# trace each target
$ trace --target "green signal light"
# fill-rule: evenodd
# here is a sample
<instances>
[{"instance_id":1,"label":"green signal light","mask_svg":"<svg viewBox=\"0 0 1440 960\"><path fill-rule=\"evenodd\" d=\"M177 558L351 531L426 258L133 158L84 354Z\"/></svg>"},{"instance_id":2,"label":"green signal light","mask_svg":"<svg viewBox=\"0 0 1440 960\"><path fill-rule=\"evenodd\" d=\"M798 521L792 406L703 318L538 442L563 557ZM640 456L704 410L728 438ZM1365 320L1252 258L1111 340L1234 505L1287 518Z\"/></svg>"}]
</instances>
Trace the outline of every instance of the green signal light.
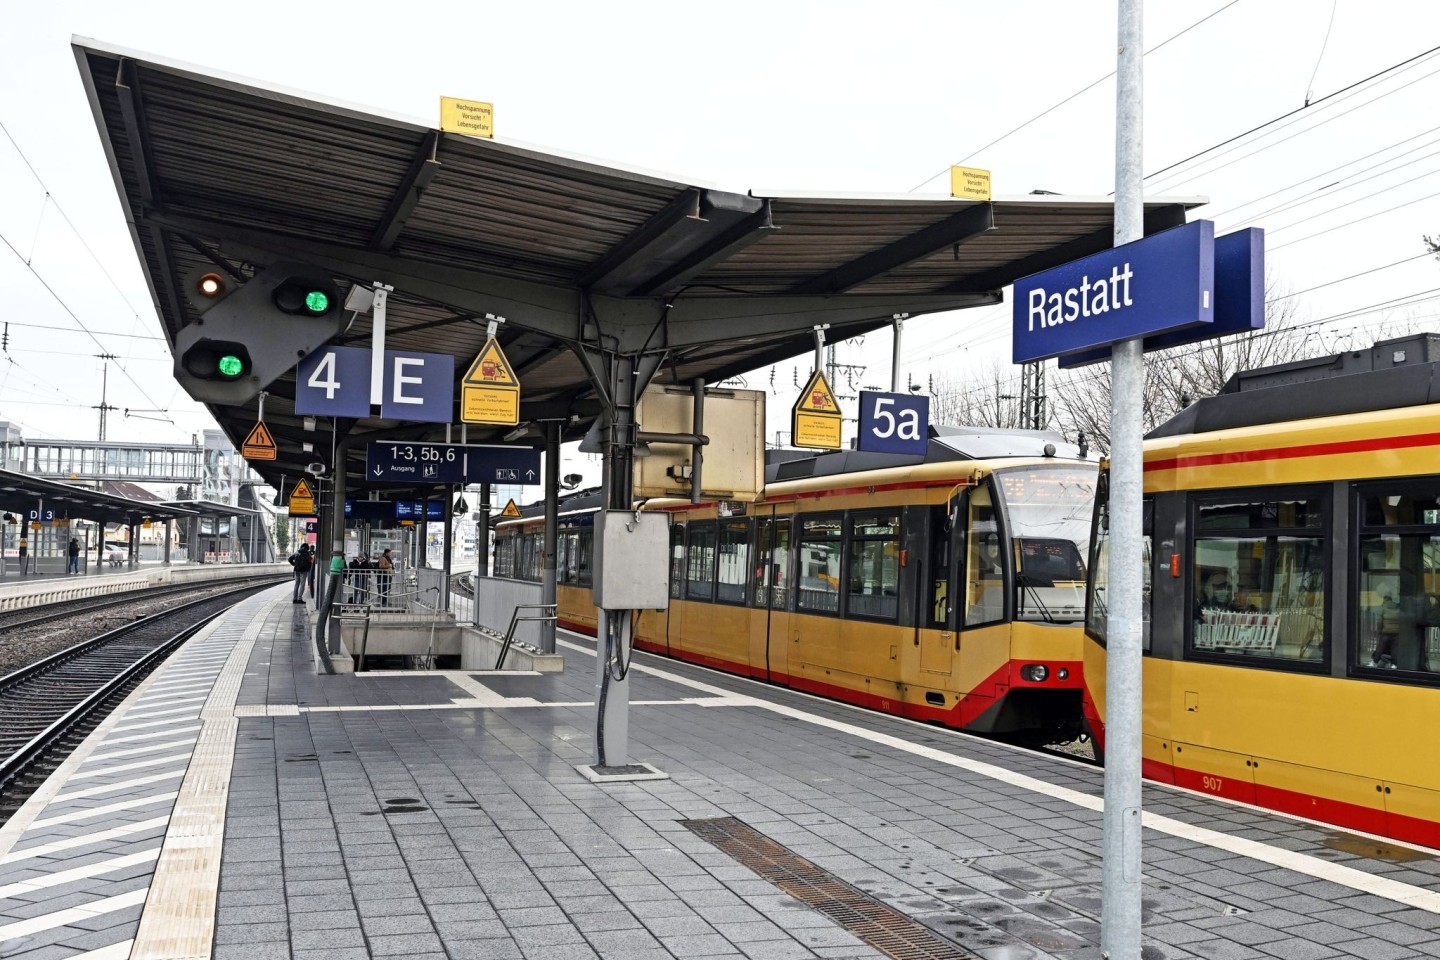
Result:
<instances>
[{"instance_id":1,"label":"green signal light","mask_svg":"<svg viewBox=\"0 0 1440 960\"><path fill-rule=\"evenodd\" d=\"M220 373L225 376L233 378L239 376L243 370L243 362L239 357L232 354L227 354L222 356L218 359L217 366Z\"/></svg>"},{"instance_id":2,"label":"green signal light","mask_svg":"<svg viewBox=\"0 0 1440 960\"><path fill-rule=\"evenodd\" d=\"M330 303L330 299L325 292L317 290L313 290L306 293L305 300L305 305L308 311L314 314L322 314L328 311Z\"/></svg>"}]
</instances>

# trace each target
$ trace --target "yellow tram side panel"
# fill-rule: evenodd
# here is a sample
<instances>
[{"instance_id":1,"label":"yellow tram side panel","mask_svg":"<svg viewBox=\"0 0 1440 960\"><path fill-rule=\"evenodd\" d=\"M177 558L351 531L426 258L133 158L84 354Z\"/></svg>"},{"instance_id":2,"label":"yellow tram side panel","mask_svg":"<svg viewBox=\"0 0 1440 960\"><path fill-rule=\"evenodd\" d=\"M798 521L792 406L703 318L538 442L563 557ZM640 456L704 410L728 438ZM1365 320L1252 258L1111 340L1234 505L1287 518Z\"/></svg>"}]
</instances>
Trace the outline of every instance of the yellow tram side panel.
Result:
<instances>
[{"instance_id":1,"label":"yellow tram side panel","mask_svg":"<svg viewBox=\"0 0 1440 960\"><path fill-rule=\"evenodd\" d=\"M1422 406L1262 425L1188 436L1160 438L1146 442L1144 484L1146 492L1309 483L1411 475L1440 472L1440 433L1434 428L1440 415L1440 403Z\"/></svg>"},{"instance_id":2,"label":"yellow tram side panel","mask_svg":"<svg viewBox=\"0 0 1440 960\"><path fill-rule=\"evenodd\" d=\"M556 588L557 614L559 622L562 627L593 635L597 628L597 616L593 598L593 588L588 585L578 585L557 583Z\"/></svg>"}]
</instances>

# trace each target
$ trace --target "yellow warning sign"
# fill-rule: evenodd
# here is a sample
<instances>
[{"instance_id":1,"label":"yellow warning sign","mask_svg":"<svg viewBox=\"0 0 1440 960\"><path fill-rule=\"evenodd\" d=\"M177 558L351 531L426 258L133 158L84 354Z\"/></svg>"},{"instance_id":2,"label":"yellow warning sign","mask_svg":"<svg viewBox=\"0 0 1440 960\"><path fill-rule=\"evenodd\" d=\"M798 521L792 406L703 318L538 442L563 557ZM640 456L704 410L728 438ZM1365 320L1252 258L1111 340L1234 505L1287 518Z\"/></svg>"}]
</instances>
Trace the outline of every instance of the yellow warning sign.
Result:
<instances>
[{"instance_id":1,"label":"yellow warning sign","mask_svg":"<svg viewBox=\"0 0 1440 960\"><path fill-rule=\"evenodd\" d=\"M500 514L501 517L510 518L519 518L523 515L513 499L508 500L507 504Z\"/></svg>"},{"instance_id":2,"label":"yellow warning sign","mask_svg":"<svg viewBox=\"0 0 1440 960\"><path fill-rule=\"evenodd\" d=\"M822 372L816 370L792 408L792 442L794 446L828 449L839 449L841 445L842 414L834 394Z\"/></svg>"},{"instance_id":3,"label":"yellow warning sign","mask_svg":"<svg viewBox=\"0 0 1440 960\"><path fill-rule=\"evenodd\" d=\"M440 130L446 132L493 139L494 131L494 112L493 103L464 100L441 96Z\"/></svg>"},{"instance_id":4,"label":"yellow warning sign","mask_svg":"<svg viewBox=\"0 0 1440 960\"><path fill-rule=\"evenodd\" d=\"M514 425L519 423L520 383L518 379L495 338L491 336L469 367L461 383L461 421L465 423Z\"/></svg>"},{"instance_id":5,"label":"yellow warning sign","mask_svg":"<svg viewBox=\"0 0 1440 960\"><path fill-rule=\"evenodd\" d=\"M242 449L242 456L248 460L267 460L274 461L277 457L277 446L273 437L263 421L257 421L244 442Z\"/></svg>"},{"instance_id":6,"label":"yellow warning sign","mask_svg":"<svg viewBox=\"0 0 1440 960\"><path fill-rule=\"evenodd\" d=\"M288 511L290 516L315 516L315 499L313 490L305 479L301 478L292 489L288 501Z\"/></svg>"},{"instance_id":7,"label":"yellow warning sign","mask_svg":"<svg viewBox=\"0 0 1440 960\"><path fill-rule=\"evenodd\" d=\"M950 170L951 176L951 197L984 201L992 200L991 183L991 171L986 169L952 166Z\"/></svg>"}]
</instances>

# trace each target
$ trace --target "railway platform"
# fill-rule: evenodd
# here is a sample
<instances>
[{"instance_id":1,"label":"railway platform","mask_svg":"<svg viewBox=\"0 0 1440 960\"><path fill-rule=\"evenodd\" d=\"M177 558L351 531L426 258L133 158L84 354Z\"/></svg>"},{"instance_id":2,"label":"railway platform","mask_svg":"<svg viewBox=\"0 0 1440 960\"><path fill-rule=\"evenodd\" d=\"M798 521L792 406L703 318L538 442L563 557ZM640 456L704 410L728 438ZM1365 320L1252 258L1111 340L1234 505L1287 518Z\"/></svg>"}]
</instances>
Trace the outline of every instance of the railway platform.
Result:
<instances>
[{"instance_id":1,"label":"railway platform","mask_svg":"<svg viewBox=\"0 0 1440 960\"><path fill-rule=\"evenodd\" d=\"M593 784L576 770L590 761L595 658L582 638L563 639L564 673L381 672L315 677L301 613L283 585L242 602L196 637L131 696L0 830L0 957L11 958L419 958L743 958L980 957L986 960L1099 960L1101 770L641 655L633 662L630 759L655 765L669 779ZM1440 855L1147 783L1144 867L1145 959L1395 960L1440 956Z\"/></svg>"},{"instance_id":2,"label":"railway platform","mask_svg":"<svg viewBox=\"0 0 1440 960\"><path fill-rule=\"evenodd\" d=\"M270 575L281 576L291 572L287 564L260 563L254 564L198 564L144 562L133 566L107 567L81 574L13 577L0 581L0 611L17 610L63 601L155 587L164 584L194 583Z\"/></svg>"}]
</instances>

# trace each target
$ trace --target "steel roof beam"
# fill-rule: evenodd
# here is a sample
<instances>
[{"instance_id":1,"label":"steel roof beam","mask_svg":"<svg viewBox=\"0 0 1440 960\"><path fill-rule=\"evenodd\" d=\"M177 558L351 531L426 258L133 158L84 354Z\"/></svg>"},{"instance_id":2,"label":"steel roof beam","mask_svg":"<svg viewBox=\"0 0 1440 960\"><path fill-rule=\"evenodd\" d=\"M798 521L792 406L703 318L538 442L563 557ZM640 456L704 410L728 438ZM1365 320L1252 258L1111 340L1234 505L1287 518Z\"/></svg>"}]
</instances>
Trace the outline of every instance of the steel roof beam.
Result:
<instances>
[{"instance_id":1,"label":"steel roof beam","mask_svg":"<svg viewBox=\"0 0 1440 960\"><path fill-rule=\"evenodd\" d=\"M631 274L652 261L655 248L661 246L676 227L688 220L703 223L701 212L702 190L692 187L682 191L665 206L615 245L575 281L581 289L609 290L618 277Z\"/></svg>"},{"instance_id":2,"label":"steel roof beam","mask_svg":"<svg viewBox=\"0 0 1440 960\"><path fill-rule=\"evenodd\" d=\"M433 130L428 132L398 189L392 197L369 243L370 249L387 252L393 245L424 192L439 171L441 165L436 158L440 133Z\"/></svg>"},{"instance_id":3,"label":"steel roof beam","mask_svg":"<svg viewBox=\"0 0 1440 960\"><path fill-rule=\"evenodd\" d=\"M994 208L992 203L978 203L945 219L824 273L801 282L790 288L789 293L799 295L836 295L949 247L955 246L994 229Z\"/></svg>"},{"instance_id":4,"label":"steel roof beam","mask_svg":"<svg viewBox=\"0 0 1440 960\"><path fill-rule=\"evenodd\" d=\"M139 88L137 69L133 60L121 59L118 63L114 85L122 116L125 132L136 174L142 200L146 203L153 203L158 195L152 173L154 165L149 146L150 140Z\"/></svg>"},{"instance_id":5,"label":"steel roof beam","mask_svg":"<svg viewBox=\"0 0 1440 960\"><path fill-rule=\"evenodd\" d=\"M765 237L774 228L770 201L761 201L761 209L747 216L719 234L713 239L658 273L649 280L636 286L630 291L631 295L642 296L667 293L680 287L693 277Z\"/></svg>"},{"instance_id":6,"label":"steel roof beam","mask_svg":"<svg viewBox=\"0 0 1440 960\"><path fill-rule=\"evenodd\" d=\"M974 292L979 289L1003 286L1013 282L1015 278L1027 276L1113 247L1114 226L1108 225L1102 229L1014 262L994 271L978 274L944 288L944 292L955 293ZM1177 204L1147 209L1144 217L1146 236L1186 223L1186 213L1183 206Z\"/></svg>"}]
</instances>

